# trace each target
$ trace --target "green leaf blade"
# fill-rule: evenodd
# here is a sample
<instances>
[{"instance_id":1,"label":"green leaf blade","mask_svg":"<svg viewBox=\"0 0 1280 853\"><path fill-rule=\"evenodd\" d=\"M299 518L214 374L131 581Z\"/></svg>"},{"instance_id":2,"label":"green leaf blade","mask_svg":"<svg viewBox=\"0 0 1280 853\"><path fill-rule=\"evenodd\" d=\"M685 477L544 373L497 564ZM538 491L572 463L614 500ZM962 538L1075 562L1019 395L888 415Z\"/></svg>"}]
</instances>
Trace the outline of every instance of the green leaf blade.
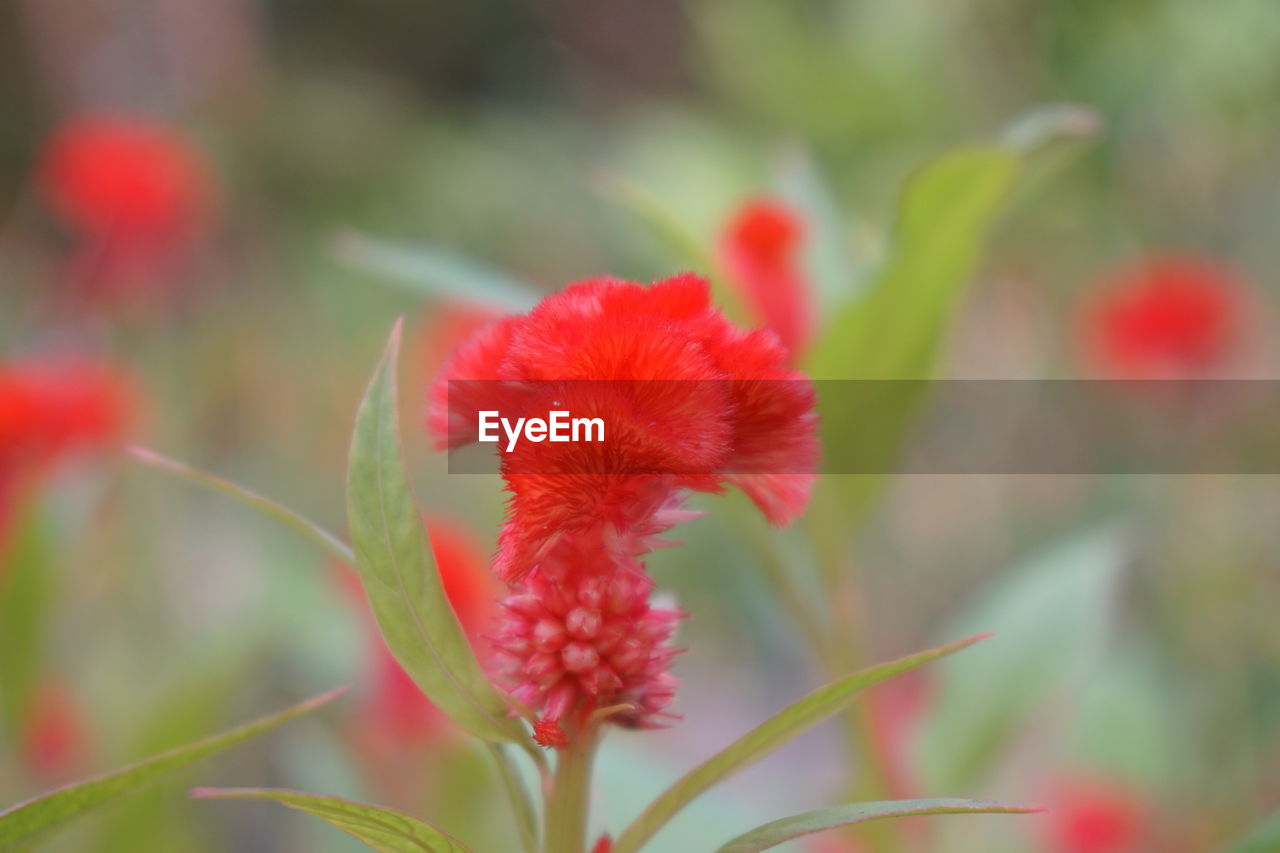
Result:
<instances>
[{"instance_id":1,"label":"green leaf blade","mask_svg":"<svg viewBox=\"0 0 1280 853\"><path fill-rule=\"evenodd\" d=\"M321 819L364 843L379 853L470 853L469 849L448 835L415 818L397 811L355 802L336 797L279 789L237 788L222 789L210 788L197 788L190 793L196 799L244 799L274 802Z\"/></svg>"},{"instance_id":2,"label":"green leaf blade","mask_svg":"<svg viewBox=\"0 0 1280 853\"><path fill-rule=\"evenodd\" d=\"M1023 158L1009 145L988 145L955 149L927 164L908 180L902 195L889 254L866 292L850 302L827 327L809 362L810 373L817 378L902 380L929 378L947 321L977 261L984 238L1012 186Z\"/></svg>"},{"instance_id":3,"label":"green leaf blade","mask_svg":"<svg viewBox=\"0 0 1280 853\"><path fill-rule=\"evenodd\" d=\"M279 503L234 482L200 470L147 448L139 446L129 446L128 451L136 460L154 469L167 472L187 481L232 498L293 529L312 541L332 556L348 564L354 563L354 555L351 548L339 538L316 523Z\"/></svg>"},{"instance_id":4,"label":"green leaf blade","mask_svg":"<svg viewBox=\"0 0 1280 853\"><path fill-rule=\"evenodd\" d=\"M536 288L485 265L442 248L430 246L412 246L374 238L352 231L338 233L333 249L338 258L358 269L376 274L420 295L483 304L508 312L523 313L535 306L541 295Z\"/></svg>"},{"instance_id":5,"label":"green leaf blade","mask_svg":"<svg viewBox=\"0 0 1280 853\"><path fill-rule=\"evenodd\" d=\"M169 773L247 740L326 705L345 692L345 687L312 698L284 710L198 742L174 749L119 770L59 788L13 806L0 813L0 853L16 850L57 829L87 811L140 788Z\"/></svg>"},{"instance_id":6,"label":"green leaf blade","mask_svg":"<svg viewBox=\"0 0 1280 853\"><path fill-rule=\"evenodd\" d=\"M400 436L396 378L402 323L397 322L357 413L350 454L347 485L349 524L358 572L382 634L390 650L419 687L446 714L468 732L490 742L512 742L536 752L521 722L509 716L509 705L481 668L450 604L439 577L407 475Z\"/></svg>"},{"instance_id":7,"label":"green leaf blade","mask_svg":"<svg viewBox=\"0 0 1280 853\"><path fill-rule=\"evenodd\" d=\"M816 810L772 821L736 838L719 848L715 853L757 853L803 836L869 821L905 817L957 814L1024 814L1037 813L1038 809L1005 806L988 801L942 798L870 802L851 804Z\"/></svg>"},{"instance_id":8,"label":"green leaf blade","mask_svg":"<svg viewBox=\"0 0 1280 853\"><path fill-rule=\"evenodd\" d=\"M753 763L818 723L830 717L849 705L860 691L889 678L954 653L985 639L987 635L979 635L862 670L819 688L754 729L686 774L645 809L618 838L612 853L634 853L683 808L707 790L732 774Z\"/></svg>"}]
</instances>

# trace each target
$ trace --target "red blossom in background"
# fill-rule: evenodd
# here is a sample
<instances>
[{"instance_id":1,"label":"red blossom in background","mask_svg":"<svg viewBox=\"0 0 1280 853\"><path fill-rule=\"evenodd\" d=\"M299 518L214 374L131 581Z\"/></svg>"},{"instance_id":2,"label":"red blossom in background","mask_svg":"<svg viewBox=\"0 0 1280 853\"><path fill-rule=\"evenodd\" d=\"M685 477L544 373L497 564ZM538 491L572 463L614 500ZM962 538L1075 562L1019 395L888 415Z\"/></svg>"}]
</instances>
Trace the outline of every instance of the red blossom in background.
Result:
<instances>
[{"instance_id":1,"label":"red blossom in background","mask_svg":"<svg viewBox=\"0 0 1280 853\"><path fill-rule=\"evenodd\" d=\"M1058 782L1047 801L1045 849L1050 853L1128 853L1141 848L1148 837L1149 821L1145 799L1130 789L1104 780L1083 778Z\"/></svg>"},{"instance_id":2,"label":"red blossom in background","mask_svg":"<svg viewBox=\"0 0 1280 853\"><path fill-rule=\"evenodd\" d=\"M347 566L338 566L339 579L347 595L361 606L368 638L370 691L361 710L362 721L361 734L392 749L402 749L405 743L430 741L451 729L448 720L420 690L387 647L369 609L357 574ZM498 587L491 575L483 552L464 528L450 519L432 516L426 520L431 545L444 590L462 626L474 643L491 623L497 608Z\"/></svg>"},{"instance_id":3,"label":"red blossom in background","mask_svg":"<svg viewBox=\"0 0 1280 853\"><path fill-rule=\"evenodd\" d=\"M48 679L37 686L26 713L21 730L21 752L24 763L32 772L47 781L62 780L85 768L88 747L88 738L78 704L65 684L53 679Z\"/></svg>"},{"instance_id":4,"label":"red blossom in background","mask_svg":"<svg viewBox=\"0 0 1280 853\"><path fill-rule=\"evenodd\" d=\"M800 252L804 237L803 221L788 208L773 200L759 199L744 204L728 223L721 240L721 257L731 280L740 290L757 322L775 332L794 363L803 355L813 334L815 320L810 287L802 270Z\"/></svg>"},{"instance_id":5,"label":"red blossom in background","mask_svg":"<svg viewBox=\"0 0 1280 853\"><path fill-rule=\"evenodd\" d=\"M507 615L496 639L501 666L519 699L543 713L535 734L543 745L562 746L571 735L563 727L602 707L628 703L633 710L613 716L612 722L638 727L662 724L676 684L667 670L675 650L670 646L680 611L650 605L653 584L641 560L668 528L695 515L681 506L689 491L718 492L729 482L743 489L773 523L787 523L807 503L817 451L812 384L786 367L786 354L771 333L735 329L711 303L706 281L686 274L647 287L614 280L582 281L543 301L528 316L507 318L477 332L455 353L432 390L429 422L443 445L457 447L476 440L477 410L591 412L608 423L607 443L524 443L501 456L502 471L512 498L493 569L513 590L503 603Z\"/></svg>"},{"instance_id":6,"label":"red blossom in background","mask_svg":"<svg viewBox=\"0 0 1280 853\"><path fill-rule=\"evenodd\" d=\"M36 480L59 461L78 452L103 448L121 439L133 411L133 392L121 373L105 364L76 357L54 360L0 363L0 551L18 492Z\"/></svg>"},{"instance_id":7,"label":"red blossom in background","mask_svg":"<svg viewBox=\"0 0 1280 853\"><path fill-rule=\"evenodd\" d=\"M1238 343L1243 311L1243 284L1233 271L1217 260L1192 256L1157 254L1106 279L1095 296L1087 303L1083 318L1083 337L1087 358L1100 373L1119 378L1146 379L1201 378L1224 365Z\"/></svg>"},{"instance_id":8,"label":"red blossom in background","mask_svg":"<svg viewBox=\"0 0 1280 853\"><path fill-rule=\"evenodd\" d=\"M70 119L55 130L41 151L38 174L40 188L49 205L77 234L81 243L74 271L90 289L115 292L148 283L188 245L211 206L210 182L203 162L183 138L167 125L144 118L120 115L92 115Z\"/></svg>"}]
</instances>

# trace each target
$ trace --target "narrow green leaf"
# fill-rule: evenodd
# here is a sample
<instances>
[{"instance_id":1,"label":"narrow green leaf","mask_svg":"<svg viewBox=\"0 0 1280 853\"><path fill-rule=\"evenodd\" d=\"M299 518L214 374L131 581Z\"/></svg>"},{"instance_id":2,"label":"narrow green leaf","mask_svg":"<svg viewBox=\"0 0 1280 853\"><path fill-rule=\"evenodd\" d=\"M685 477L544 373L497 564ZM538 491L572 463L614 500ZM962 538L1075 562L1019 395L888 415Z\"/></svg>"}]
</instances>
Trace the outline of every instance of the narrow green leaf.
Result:
<instances>
[{"instance_id":1,"label":"narrow green leaf","mask_svg":"<svg viewBox=\"0 0 1280 853\"><path fill-rule=\"evenodd\" d=\"M905 185L893 233L890 253L865 294L852 300L825 330L810 360L810 373L820 379L929 379L944 327L977 260L983 239L1011 185L1021 162L1018 152L1005 145L965 147L943 155L916 172Z\"/></svg>"},{"instance_id":2,"label":"narrow green leaf","mask_svg":"<svg viewBox=\"0 0 1280 853\"><path fill-rule=\"evenodd\" d=\"M349 459L347 489L349 525L356 558L355 563L376 619L390 650L424 693L453 720L472 734L492 742L514 742L537 754L521 722L509 716L509 705L481 668L445 594L408 480L400 436L396 378L402 323L397 321L358 411Z\"/></svg>"},{"instance_id":3,"label":"narrow green leaf","mask_svg":"<svg viewBox=\"0 0 1280 853\"><path fill-rule=\"evenodd\" d=\"M887 256L864 289L851 296L824 328L808 360L808 372L816 378L872 380L856 396L845 393L825 395L820 401L822 443L828 469L850 472L884 469L861 467L870 454L876 466L887 465L899 448L929 386L926 380L932 377L948 323L976 264L987 233L1010 190L1023 158L1017 150L1005 144L958 148L939 157L916 172L904 186ZM846 529L868 509L886 481L881 474L831 477L820 488L821 501L840 503L840 529Z\"/></svg>"},{"instance_id":4,"label":"narrow green leaf","mask_svg":"<svg viewBox=\"0 0 1280 853\"><path fill-rule=\"evenodd\" d=\"M233 788L197 788L190 793L193 797L201 799L254 799L274 802L319 818L361 841L379 853L469 853L469 849L448 835L413 817L396 811L334 797L279 789Z\"/></svg>"},{"instance_id":5,"label":"narrow green leaf","mask_svg":"<svg viewBox=\"0 0 1280 853\"><path fill-rule=\"evenodd\" d=\"M939 668L939 691L922 724L919 764L926 786L942 790L962 790L979 782L1004 744L1035 709L1091 674L1102 660L1115 607L1120 569L1128 552L1120 529L1107 527L1086 532L1037 557L978 594L977 604L963 614L950 630L970 630L979 625L994 632L997 639L961 659L953 660Z\"/></svg>"},{"instance_id":6,"label":"narrow green leaf","mask_svg":"<svg viewBox=\"0 0 1280 853\"><path fill-rule=\"evenodd\" d=\"M334 254L356 269L376 274L420 295L486 304L505 311L523 313L532 308L542 296L537 288L478 262L442 248L419 245L406 245L374 238L352 231L341 231L334 240Z\"/></svg>"},{"instance_id":7,"label":"narrow green leaf","mask_svg":"<svg viewBox=\"0 0 1280 853\"><path fill-rule=\"evenodd\" d=\"M304 516L256 492L231 481L200 470L141 446L129 446L129 453L137 460L150 467L173 474L183 479L235 499L290 527L315 543L332 556L348 564L354 564L354 555L350 547L333 534Z\"/></svg>"},{"instance_id":8,"label":"narrow green leaf","mask_svg":"<svg viewBox=\"0 0 1280 853\"><path fill-rule=\"evenodd\" d=\"M1280 812L1272 815L1240 841L1222 849L1219 853L1277 853L1280 849Z\"/></svg>"},{"instance_id":9,"label":"narrow green leaf","mask_svg":"<svg viewBox=\"0 0 1280 853\"><path fill-rule=\"evenodd\" d=\"M247 740L323 706L345 692L345 687L315 697L284 710L215 736L168 751L120 770L56 789L0 812L0 853L16 850L59 828L87 811L137 789L173 771Z\"/></svg>"},{"instance_id":10,"label":"narrow green leaf","mask_svg":"<svg viewBox=\"0 0 1280 853\"><path fill-rule=\"evenodd\" d=\"M613 853L634 853L687 804L725 778L753 763L810 728L848 706L859 692L882 681L958 651L984 639L986 635L979 635L859 671L820 688L771 718L689 772L661 795L627 827L614 844Z\"/></svg>"},{"instance_id":11,"label":"narrow green leaf","mask_svg":"<svg viewBox=\"0 0 1280 853\"><path fill-rule=\"evenodd\" d=\"M816 810L772 821L734 839L718 849L716 853L758 853L799 837L854 824L889 818L950 814L1020 814L1037 813L1038 809L1010 807L987 801L958 799L936 798L858 803Z\"/></svg>"}]
</instances>

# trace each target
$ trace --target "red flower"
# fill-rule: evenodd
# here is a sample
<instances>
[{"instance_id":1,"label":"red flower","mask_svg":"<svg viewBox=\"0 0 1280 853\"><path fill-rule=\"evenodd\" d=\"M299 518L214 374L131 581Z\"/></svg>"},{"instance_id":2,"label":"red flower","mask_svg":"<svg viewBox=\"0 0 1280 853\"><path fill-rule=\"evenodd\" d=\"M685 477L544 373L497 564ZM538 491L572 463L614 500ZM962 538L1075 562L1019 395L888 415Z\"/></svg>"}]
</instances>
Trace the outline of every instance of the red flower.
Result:
<instances>
[{"instance_id":1,"label":"red flower","mask_svg":"<svg viewBox=\"0 0 1280 853\"><path fill-rule=\"evenodd\" d=\"M490 408L509 413L560 410L603 417L609 442L525 442L502 455L502 472L512 496L494 568L514 591L503 603L508 615L495 641L518 698L544 713L536 734L545 745L562 745L571 734L560 727L561 719L574 725L593 709L621 704L633 706L611 720L629 726L652 726L669 717L665 709L674 696L674 679L667 673L678 610L650 606L652 586L641 560L668 528L695 515L681 506L689 490L717 492L725 481L739 485L775 523L786 523L803 509L809 494L817 448L812 384L785 366L785 354L770 333L738 331L711 305L706 281L687 274L648 287L612 280L583 281L544 301L527 316L508 318L474 334L454 355L433 390L430 423L443 443L455 447L476 440L477 411Z\"/></svg>"},{"instance_id":2,"label":"red flower","mask_svg":"<svg viewBox=\"0 0 1280 853\"><path fill-rule=\"evenodd\" d=\"M435 737L448 728L447 720L422 692L387 648L368 609L364 606L369 644L371 681L369 698L363 712L366 733L397 748L406 743ZM433 552L445 592L464 629L474 642L496 614L497 587L487 569L485 558L466 530L451 520L441 517L431 517L426 522ZM352 599L364 604L364 593L357 576L349 567L341 566L339 579Z\"/></svg>"},{"instance_id":3,"label":"red flower","mask_svg":"<svg viewBox=\"0 0 1280 853\"><path fill-rule=\"evenodd\" d=\"M143 118L115 115L76 117L56 129L42 151L38 172L41 189L49 204L80 236L82 243L78 264L79 272L89 277L91 285L115 290L152 277L158 265L188 245L196 227L210 206L211 194L205 166L186 142L169 127Z\"/></svg>"},{"instance_id":4,"label":"red flower","mask_svg":"<svg viewBox=\"0 0 1280 853\"><path fill-rule=\"evenodd\" d=\"M738 286L757 322L774 331L794 363L804 352L813 334L814 314L809 285L801 269L800 251L804 235L803 223L797 215L779 203L768 199L759 199L743 205L729 222L721 241L721 256L732 281Z\"/></svg>"},{"instance_id":5,"label":"red flower","mask_svg":"<svg viewBox=\"0 0 1280 853\"><path fill-rule=\"evenodd\" d=\"M1147 831L1148 820L1144 800L1131 790L1112 783L1096 779L1077 779L1059 783L1051 796L1047 827L1047 849L1053 853L1129 853L1141 847Z\"/></svg>"},{"instance_id":6,"label":"red flower","mask_svg":"<svg viewBox=\"0 0 1280 853\"><path fill-rule=\"evenodd\" d=\"M1242 285L1234 273L1219 261L1191 256L1166 255L1150 257L1108 279L1084 313L1084 332L1087 355L1100 372L1120 378L1145 379L1198 378L1223 365L1236 342L1242 317Z\"/></svg>"},{"instance_id":7,"label":"red flower","mask_svg":"<svg viewBox=\"0 0 1280 853\"><path fill-rule=\"evenodd\" d=\"M53 208L70 223L88 234L126 240L149 240L179 234L190 225L207 201L208 191L203 167L186 143L166 126L140 118L120 116L88 116L72 120L59 127L45 145L40 166L41 184Z\"/></svg>"},{"instance_id":8,"label":"red flower","mask_svg":"<svg viewBox=\"0 0 1280 853\"><path fill-rule=\"evenodd\" d=\"M63 457L80 450L102 447L120 438L129 416L131 393L122 375L106 365L81 359L65 359L56 361L0 362L0 487L22 476L35 474Z\"/></svg>"},{"instance_id":9,"label":"red flower","mask_svg":"<svg viewBox=\"0 0 1280 853\"><path fill-rule=\"evenodd\" d=\"M58 780L73 774L85 764L87 749L87 737L77 703L65 685L55 680L46 680L37 687L24 721L21 744L23 760L32 771L45 780Z\"/></svg>"}]
</instances>

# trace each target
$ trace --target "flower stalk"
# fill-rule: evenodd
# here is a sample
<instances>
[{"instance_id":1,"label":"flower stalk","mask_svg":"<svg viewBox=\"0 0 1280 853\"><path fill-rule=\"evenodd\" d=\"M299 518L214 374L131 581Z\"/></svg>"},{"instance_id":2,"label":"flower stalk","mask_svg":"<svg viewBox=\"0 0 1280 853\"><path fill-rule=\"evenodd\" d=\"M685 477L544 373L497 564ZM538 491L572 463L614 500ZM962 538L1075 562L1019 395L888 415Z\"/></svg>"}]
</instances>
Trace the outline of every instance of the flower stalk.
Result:
<instances>
[{"instance_id":1,"label":"flower stalk","mask_svg":"<svg viewBox=\"0 0 1280 853\"><path fill-rule=\"evenodd\" d=\"M586 848L592 771L600 733L600 724L589 720L568 739L568 744L559 751L548 799L544 853L585 853Z\"/></svg>"}]
</instances>

